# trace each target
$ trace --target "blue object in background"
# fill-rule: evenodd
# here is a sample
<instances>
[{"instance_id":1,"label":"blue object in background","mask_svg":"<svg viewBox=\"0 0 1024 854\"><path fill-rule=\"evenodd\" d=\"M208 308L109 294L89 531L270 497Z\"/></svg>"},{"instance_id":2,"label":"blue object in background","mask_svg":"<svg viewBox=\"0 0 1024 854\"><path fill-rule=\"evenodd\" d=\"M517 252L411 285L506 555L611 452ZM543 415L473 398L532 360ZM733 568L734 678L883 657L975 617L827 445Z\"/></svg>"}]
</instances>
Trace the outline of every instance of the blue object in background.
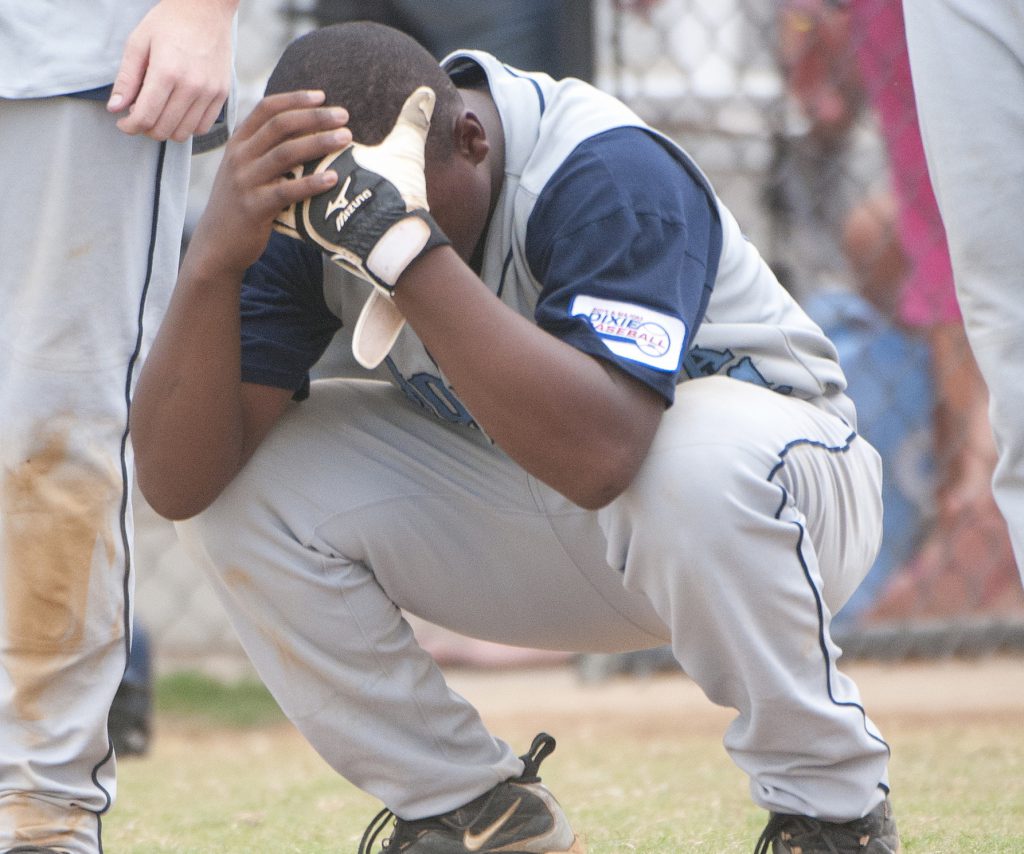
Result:
<instances>
[{"instance_id":1,"label":"blue object in background","mask_svg":"<svg viewBox=\"0 0 1024 854\"><path fill-rule=\"evenodd\" d=\"M114 698L108 717L108 732L118 758L144 755L148 750L151 736L152 700L152 660L149 633L136 622L133 627L131 648L126 669Z\"/></svg>"},{"instance_id":2,"label":"blue object in background","mask_svg":"<svg viewBox=\"0 0 1024 854\"><path fill-rule=\"evenodd\" d=\"M934 396L928 343L901 329L858 294L824 291L805 301L804 308L837 346L842 366L848 380L848 393L856 404L859 432L876 447L883 460L884 532L880 551L868 576L833 621L838 629L854 625L879 595L891 573L913 557L930 522L934 498L932 441Z\"/></svg>"}]
</instances>

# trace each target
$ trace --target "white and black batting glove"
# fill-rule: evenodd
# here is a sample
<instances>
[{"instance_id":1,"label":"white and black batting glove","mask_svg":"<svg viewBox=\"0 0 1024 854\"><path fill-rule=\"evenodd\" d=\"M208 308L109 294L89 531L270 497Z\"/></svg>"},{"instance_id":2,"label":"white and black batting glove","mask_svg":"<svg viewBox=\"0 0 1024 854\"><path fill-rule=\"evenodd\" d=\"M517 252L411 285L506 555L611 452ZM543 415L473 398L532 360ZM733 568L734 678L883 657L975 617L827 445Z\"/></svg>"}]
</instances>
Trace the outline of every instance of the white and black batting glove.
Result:
<instances>
[{"instance_id":1,"label":"white and black batting glove","mask_svg":"<svg viewBox=\"0 0 1024 854\"><path fill-rule=\"evenodd\" d=\"M273 227L284 234L316 244L338 265L373 284L376 289L364 307L353 334L353 348L358 362L373 368L388 354L405 321L391 301L398 278L412 262L430 249L450 243L428 212L425 175L425 146L435 99L432 88L419 87L407 98L391 132L379 145L371 146L355 143L302 168L302 174L332 170L338 174L338 183L329 190L290 206L277 217Z\"/></svg>"}]
</instances>

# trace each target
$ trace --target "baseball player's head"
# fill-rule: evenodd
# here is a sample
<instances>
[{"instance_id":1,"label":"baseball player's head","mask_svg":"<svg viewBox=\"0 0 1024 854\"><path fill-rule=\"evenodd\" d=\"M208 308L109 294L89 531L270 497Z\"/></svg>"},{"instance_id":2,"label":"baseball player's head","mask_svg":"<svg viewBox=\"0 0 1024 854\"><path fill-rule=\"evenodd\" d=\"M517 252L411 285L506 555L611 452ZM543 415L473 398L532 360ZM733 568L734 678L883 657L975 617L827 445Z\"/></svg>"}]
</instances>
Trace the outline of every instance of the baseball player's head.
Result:
<instances>
[{"instance_id":1,"label":"baseball player's head","mask_svg":"<svg viewBox=\"0 0 1024 854\"><path fill-rule=\"evenodd\" d=\"M428 157L445 157L451 153L451 127L462 105L458 92L435 58L412 38L393 28L368 22L333 25L313 31L293 41L284 51L267 84L266 94L303 89L319 89L325 92L326 104L343 106L349 113L349 125L356 140L369 146L381 142L391 129L405 100L412 91L423 85L431 87L436 97L428 146Z\"/></svg>"},{"instance_id":2,"label":"baseball player's head","mask_svg":"<svg viewBox=\"0 0 1024 854\"><path fill-rule=\"evenodd\" d=\"M376 145L390 133L407 97L420 86L430 86L436 97L426 149L426 179L431 212L459 254L468 260L488 219L503 175L503 139L500 121L485 90L458 89L433 56L415 40L394 28L367 22L351 22L316 29L291 43L282 55L267 84L266 94L305 89L324 90L327 104L345 107L349 114L349 125L355 140L366 145Z\"/></svg>"}]
</instances>

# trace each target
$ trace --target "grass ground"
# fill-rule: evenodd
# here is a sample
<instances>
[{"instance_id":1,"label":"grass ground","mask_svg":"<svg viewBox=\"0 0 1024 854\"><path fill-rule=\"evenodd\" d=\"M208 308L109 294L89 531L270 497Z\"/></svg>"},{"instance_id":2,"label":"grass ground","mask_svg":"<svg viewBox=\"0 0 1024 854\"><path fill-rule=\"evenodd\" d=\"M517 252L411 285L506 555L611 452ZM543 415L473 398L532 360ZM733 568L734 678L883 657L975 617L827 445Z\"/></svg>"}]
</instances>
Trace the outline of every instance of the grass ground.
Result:
<instances>
[{"instance_id":1,"label":"grass ground","mask_svg":"<svg viewBox=\"0 0 1024 854\"><path fill-rule=\"evenodd\" d=\"M720 741L732 713L712 706L688 680L677 674L583 684L569 667L499 674L452 670L452 687L475 702L492 728L522 751L541 728L558 737L558 751L543 765L544 778L562 802L592 854L710 852L750 852L767 816L750 802L744 777L726 756ZM118 803L105 822L105 849L112 854L355 853L360 834L380 805L334 774L285 720L260 687L247 682L227 687L185 677L160 683L156 735L149 755L120 762ZM867 708L894 748L890 779L906 854L1021 854L1024 850L1024 658L990 658L981 660L899 665L853 664L846 669L859 683Z\"/></svg>"}]
</instances>

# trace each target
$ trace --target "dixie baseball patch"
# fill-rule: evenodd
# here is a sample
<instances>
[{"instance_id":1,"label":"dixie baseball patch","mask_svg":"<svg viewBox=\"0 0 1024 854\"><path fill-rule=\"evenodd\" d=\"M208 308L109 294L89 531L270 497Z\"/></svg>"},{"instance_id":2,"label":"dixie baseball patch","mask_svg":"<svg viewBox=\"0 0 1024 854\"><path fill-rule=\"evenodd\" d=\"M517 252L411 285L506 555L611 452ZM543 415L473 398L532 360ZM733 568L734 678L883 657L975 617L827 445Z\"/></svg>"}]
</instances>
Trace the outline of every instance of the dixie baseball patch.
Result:
<instances>
[{"instance_id":1,"label":"dixie baseball patch","mask_svg":"<svg viewBox=\"0 0 1024 854\"><path fill-rule=\"evenodd\" d=\"M685 324L681 319L639 305L580 294L573 299L569 312L574 316L585 316L609 350L621 357L644 364L661 371L675 372L679 367L686 330Z\"/></svg>"}]
</instances>

